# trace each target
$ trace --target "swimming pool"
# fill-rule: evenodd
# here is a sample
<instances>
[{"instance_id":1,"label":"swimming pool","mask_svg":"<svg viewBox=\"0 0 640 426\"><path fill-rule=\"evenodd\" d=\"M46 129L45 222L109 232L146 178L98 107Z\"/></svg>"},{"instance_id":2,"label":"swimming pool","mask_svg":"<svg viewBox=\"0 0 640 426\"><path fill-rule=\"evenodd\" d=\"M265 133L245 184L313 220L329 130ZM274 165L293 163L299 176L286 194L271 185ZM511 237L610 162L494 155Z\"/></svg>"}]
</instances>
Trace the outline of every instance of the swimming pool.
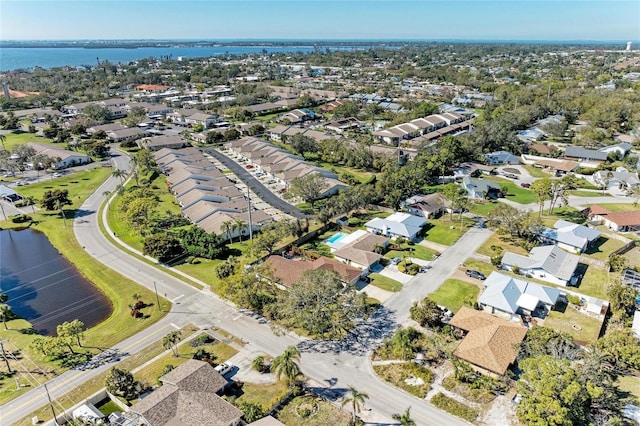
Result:
<instances>
[{"instance_id":1,"label":"swimming pool","mask_svg":"<svg viewBox=\"0 0 640 426\"><path fill-rule=\"evenodd\" d=\"M346 236L346 234L342 233L338 233L327 239L328 244L329 243L334 243Z\"/></svg>"}]
</instances>

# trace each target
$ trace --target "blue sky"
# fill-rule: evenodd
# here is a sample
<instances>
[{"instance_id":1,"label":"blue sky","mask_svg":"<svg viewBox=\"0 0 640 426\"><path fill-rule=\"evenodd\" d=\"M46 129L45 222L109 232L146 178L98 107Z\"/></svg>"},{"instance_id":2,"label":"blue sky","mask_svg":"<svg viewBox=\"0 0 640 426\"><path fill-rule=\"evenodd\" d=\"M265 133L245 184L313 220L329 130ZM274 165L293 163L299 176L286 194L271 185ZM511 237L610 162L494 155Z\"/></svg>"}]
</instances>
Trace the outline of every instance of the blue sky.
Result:
<instances>
[{"instance_id":1,"label":"blue sky","mask_svg":"<svg viewBox=\"0 0 640 426\"><path fill-rule=\"evenodd\" d=\"M640 1L593 0L589 1L568 0L548 1L482 1L478 0L446 1L416 0L411 1L361 0L220 1L216 0L185 1L179 0L100 1L89 0L0 0L0 39L214 39L425 39L540 40L640 40Z\"/></svg>"}]
</instances>

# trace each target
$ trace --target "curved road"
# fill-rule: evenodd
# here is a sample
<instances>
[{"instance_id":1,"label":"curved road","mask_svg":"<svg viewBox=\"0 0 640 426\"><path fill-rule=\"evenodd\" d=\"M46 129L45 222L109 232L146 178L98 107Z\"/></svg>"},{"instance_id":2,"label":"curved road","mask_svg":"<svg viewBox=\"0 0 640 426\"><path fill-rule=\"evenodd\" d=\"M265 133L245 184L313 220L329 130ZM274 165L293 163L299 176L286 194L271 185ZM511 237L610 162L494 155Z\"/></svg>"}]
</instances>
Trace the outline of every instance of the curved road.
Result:
<instances>
[{"instance_id":1,"label":"curved road","mask_svg":"<svg viewBox=\"0 0 640 426\"><path fill-rule=\"evenodd\" d=\"M208 148L203 150L214 157L230 170L264 201L275 208L283 212L300 219L313 217L306 214L296 207L288 203L276 195L266 187L246 169L224 154L214 148Z\"/></svg>"},{"instance_id":2,"label":"curved road","mask_svg":"<svg viewBox=\"0 0 640 426\"><path fill-rule=\"evenodd\" d=\"M408 316L408 308L412 302L425 296L439 286L491 233L485 230L475 229L465 235L439 258L428 273L420 274L387 302L386 307L378 311L373 319L358 326L348 339L337 342L321 342L304 340L292 334L276 336L268 325L242 313L231 304L223 301L206 289L201 291L122 251L105 238L99 229L97 212L104 199L102 192L115 189L118 180L110 177L83 205L86 214L74 220L74 231L78 240L88 253L107 266L153 291L155 282L159 292L174 302L172 309L162 320L119 344L116 349L132 355L175 328L191 323L201 327L218 326L249 342L245 348L250 352L264 352L276 357L289 345L297 345L302 350L301 368L307 377L320 384L318 392L335 399L344 395L348 386L352 385L370 396L365 405L373 411L363 411L362 416L368 423L389 424L392 414L403 412L410 405L413 419L420 425L438 424L455 426L469 424L438 409L425 401L420 400L378 379L371 369L369 362L370 350ZM43 387L37 387L0 408L0 424L13 424L47 402ZM55 399L110 367L106 365L97 369L84 371L71 370L47 382L51 397ZM128 157L116 154L113 159L118 169L128 169Z\"/></svg>"}]
</instances>

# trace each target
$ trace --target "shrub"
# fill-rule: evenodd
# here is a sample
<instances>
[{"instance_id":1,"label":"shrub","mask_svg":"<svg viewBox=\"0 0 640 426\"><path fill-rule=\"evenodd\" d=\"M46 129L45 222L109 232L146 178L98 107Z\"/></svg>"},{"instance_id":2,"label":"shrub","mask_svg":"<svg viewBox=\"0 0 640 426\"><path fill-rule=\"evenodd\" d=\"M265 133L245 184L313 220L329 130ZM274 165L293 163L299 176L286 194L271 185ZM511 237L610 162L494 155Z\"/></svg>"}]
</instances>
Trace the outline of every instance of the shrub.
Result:
<instances>
[{"instance_id":1,"label":"shrub","mask_svg":"<svg viewBox=\"0 0 640 426\"><path fill-rule=\"evenodd\" d=\"M30 216L25 214L19 214L12 217L12 222L15 223L20 223L31 222L32 220Z\"/></svg>"},{"instance_id":2,"label":"shrub","mask_svg":"<svg viewBox=\"0 0 640 426\"><path fill-rule=\"evenodd\" d=\"M437 407L451 414L462 418L470 422L472 422L478 415L478 411L459 402L439 392L439 393L432 397L430 402Z\"/></svg>"},{"instance_id":3,"label":"shrub","mask_svg":"<svg viewBox=\"0 0 640 426\"><path fill-rule=\"evenodd\" d=\"M567 297L568 302L571 304L579 306L582 304L581 298L580 297L575 295L569 294Z\"/></svg>"}]
</instances>

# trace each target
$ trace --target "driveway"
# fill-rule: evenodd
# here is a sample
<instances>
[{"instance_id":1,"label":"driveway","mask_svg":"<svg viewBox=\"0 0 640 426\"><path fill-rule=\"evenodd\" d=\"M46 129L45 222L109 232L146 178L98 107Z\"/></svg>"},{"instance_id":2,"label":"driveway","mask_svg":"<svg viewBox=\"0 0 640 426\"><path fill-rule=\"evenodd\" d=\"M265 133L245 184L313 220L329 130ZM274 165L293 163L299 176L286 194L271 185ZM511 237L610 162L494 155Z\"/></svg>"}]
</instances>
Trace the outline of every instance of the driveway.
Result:
<instances>
[{"instance_id":1,"label":"driveway","mask_svg":"<svg viewBox=\"0 0 640 426\"><path fill-rule=\"evenodd\" d=\"M302 219L313 217L304 213L299 209L283 200L273 193L266 187L247 170L227 156L213 148L207 148L204 151L219 161L231 171L251 189L261 199L275 208L294 217Z\"/></svg>"}]
</instances>

